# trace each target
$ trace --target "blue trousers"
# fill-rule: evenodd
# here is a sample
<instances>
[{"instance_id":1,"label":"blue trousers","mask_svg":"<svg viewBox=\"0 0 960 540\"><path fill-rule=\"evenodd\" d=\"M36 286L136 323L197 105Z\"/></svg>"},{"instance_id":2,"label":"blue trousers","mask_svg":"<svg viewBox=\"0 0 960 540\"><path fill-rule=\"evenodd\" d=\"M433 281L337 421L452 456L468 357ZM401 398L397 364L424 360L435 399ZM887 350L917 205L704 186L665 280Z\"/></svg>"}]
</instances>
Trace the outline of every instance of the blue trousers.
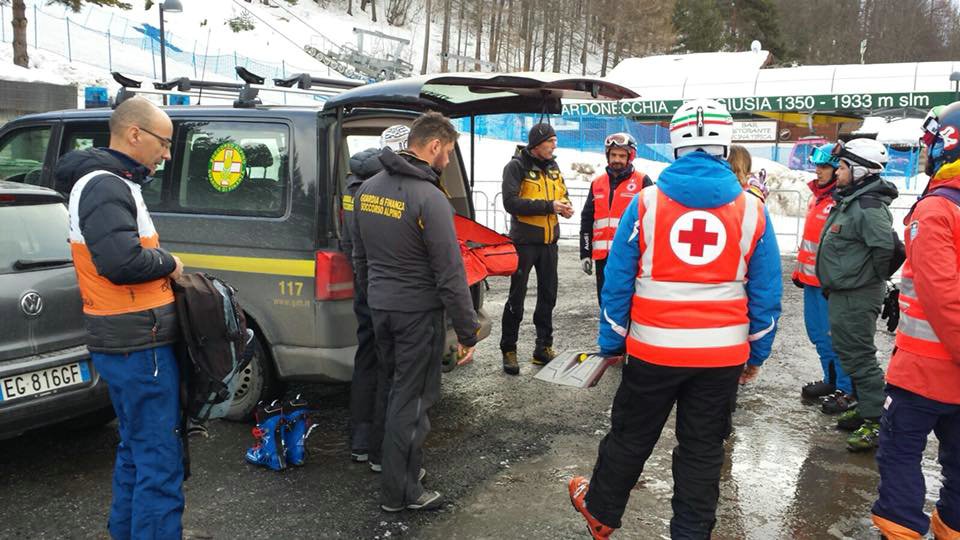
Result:
<instances>
[{"instance_id":1,"label":"blue trousers","mask_svg":"<svg viewBox=\"0 0 960 540\"><path fill-rule=\"evenodd\" d=\"M823 381L835 384L836 388L848 394L852 394L852 384L849 377L842 368L837 355L833 348L831 339L827 299L823 296L821 288L808 285L805 285L803 290L804 294L804 318L805 326L808 337L815 347L820 358L823 371Z\"/></svg>"},{"instance_id":2,"label":"blue trousers","mask_svg":"<svg viewBox=\"0 0 960 540\"><path fill-rule=\"evenodd\" d=\"M876 457L880 475L879 496L872 509L873 514L913 530L922 535L927 533L931 519L923 511L926 490L921 462L929 433L933 431L939 441L939 459L944 479L936 506L940 517L951 529L960 530L960 406L935 401L891 385L886 385L887 398L881 419L880 444Z\"/></svg>"},{"instance_id":3,"label":"blue trousers","mask_svg":"<svg viewBox=\"0 0 960 540\"><path fill-rule=\"evenodd\" d=\"M91 353L94 366L107 383L112 402L118 418L120 440L117 450L113 479L113 494L108 527L111 537L117 540L138 539L179 539L183 534L181 520L184 507L182 445L179 432L179 375L177 362L171 345L125 354Z\"/></svg>"}]
</instances>

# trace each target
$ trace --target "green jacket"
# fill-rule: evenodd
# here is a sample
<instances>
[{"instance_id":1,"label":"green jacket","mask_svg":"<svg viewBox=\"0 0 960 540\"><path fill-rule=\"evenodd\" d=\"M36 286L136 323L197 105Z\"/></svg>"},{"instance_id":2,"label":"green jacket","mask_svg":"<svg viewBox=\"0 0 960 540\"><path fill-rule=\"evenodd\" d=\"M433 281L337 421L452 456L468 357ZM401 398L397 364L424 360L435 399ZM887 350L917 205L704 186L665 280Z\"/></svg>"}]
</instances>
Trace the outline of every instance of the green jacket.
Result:
<instances>
[{"instance_id":1,"label":"green jacket","mask_svg":"<svg viewBox=\"0 0 960 540\"><path fill-rule=\"evenodd\" d=\"M875 176L866 178L866 183L853 187L853 191L839 189L834 195L837 204L831 209L822 231L816 258L816 274L823 288L829 290L847 290L860 288L889 278L889 268L894 249L892 225L892 215L888 207L898 195L896 187L887 181Z\"/></svg>"}]
</instances>

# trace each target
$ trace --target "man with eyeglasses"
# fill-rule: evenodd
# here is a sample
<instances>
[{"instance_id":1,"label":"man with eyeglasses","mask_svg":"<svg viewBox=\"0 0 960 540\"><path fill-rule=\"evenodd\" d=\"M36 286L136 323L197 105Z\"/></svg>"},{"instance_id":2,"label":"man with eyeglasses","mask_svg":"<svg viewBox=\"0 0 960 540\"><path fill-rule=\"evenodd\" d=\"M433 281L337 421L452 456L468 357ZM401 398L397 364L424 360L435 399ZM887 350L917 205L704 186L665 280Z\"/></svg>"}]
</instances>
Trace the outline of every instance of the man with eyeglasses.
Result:
<instances>
[{"instance_id":1,"label":"man with eyeglasses","mask_svg":"<svg viewBox=\"0 0 960 540\"><path fill-rule=\"evenodd\" d=\"M191 537L182 533L183 504L183 458L180 434L179 373L173 347L179 337L171 282L184 272L180 259L159 246L159 239L140 191L163 161L169 159L173 126L168 116L145 98L135 97L120 103L110 117L110 147L73 151L62 158L55 172L59 186L71 186L69 201L70 225L69 238L81 294L87 333L87 343L95 369L106 382L118 420L119 439L113 479L113 493L108 528L113 539Z\"/></svg>"},{"instance_id":2,"label":"man with eyeglasses","mask_svg":"<svg viewBox=\"0 0 960 540\"><path fill-rule=\"evenodd\" d=\"M605 139L605 151L607 162L605 172L594 178L581 214L580 231L580 255L582 270L588 275L592 274L595 265L598 304L600 299L604 281L604 268L611 244L621 217L634 196L642 189L653 184L649 177L641 172L635 170L633 162L636 157L637 144L633 137L626 133L614 133Z\"/></svg>"}]
</instances>

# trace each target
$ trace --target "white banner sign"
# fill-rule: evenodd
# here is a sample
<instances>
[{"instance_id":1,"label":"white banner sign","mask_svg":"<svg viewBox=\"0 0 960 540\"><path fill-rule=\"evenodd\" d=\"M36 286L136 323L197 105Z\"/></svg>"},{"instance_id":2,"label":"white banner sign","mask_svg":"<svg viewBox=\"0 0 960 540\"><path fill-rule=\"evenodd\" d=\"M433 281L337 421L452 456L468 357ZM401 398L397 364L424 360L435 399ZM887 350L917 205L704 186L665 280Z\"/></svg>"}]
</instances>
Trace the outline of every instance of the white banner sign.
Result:
<instances>
[{"instance_id":1,"label":"white banner sign","mask_svg":"<svg viewBox=\"0 0 960 540\"><path fill-rule=\"evenodd\" d=\"M735 121L733 127L733 142L772 142L777 140L777 121Z\"/></svg>"}]
</instances>

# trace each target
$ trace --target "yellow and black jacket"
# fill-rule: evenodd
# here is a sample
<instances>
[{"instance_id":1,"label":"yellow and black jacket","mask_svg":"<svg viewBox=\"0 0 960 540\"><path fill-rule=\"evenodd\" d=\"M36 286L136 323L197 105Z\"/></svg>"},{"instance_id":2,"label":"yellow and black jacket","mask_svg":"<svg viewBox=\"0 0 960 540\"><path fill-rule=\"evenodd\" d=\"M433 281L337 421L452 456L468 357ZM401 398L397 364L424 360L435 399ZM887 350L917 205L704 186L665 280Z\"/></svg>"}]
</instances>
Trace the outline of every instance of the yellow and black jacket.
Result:
<instances>
[{"instance_id":1,"label":"yellow and black jacket","mask_svg":"<svg viewBox=\"0 0 960 540\"><path fill-rule=\"evenodd\" d=\"M549 244L556 243L559 236L559 226L558 217L553 208L553 201L557 200L569 203L567 191L557 163L553 160L540 160L531 155L527 148L522 148L503 169L502 193L504 209L511 215L510 237L516 244Z\"/></svg>"}]
</instances>

